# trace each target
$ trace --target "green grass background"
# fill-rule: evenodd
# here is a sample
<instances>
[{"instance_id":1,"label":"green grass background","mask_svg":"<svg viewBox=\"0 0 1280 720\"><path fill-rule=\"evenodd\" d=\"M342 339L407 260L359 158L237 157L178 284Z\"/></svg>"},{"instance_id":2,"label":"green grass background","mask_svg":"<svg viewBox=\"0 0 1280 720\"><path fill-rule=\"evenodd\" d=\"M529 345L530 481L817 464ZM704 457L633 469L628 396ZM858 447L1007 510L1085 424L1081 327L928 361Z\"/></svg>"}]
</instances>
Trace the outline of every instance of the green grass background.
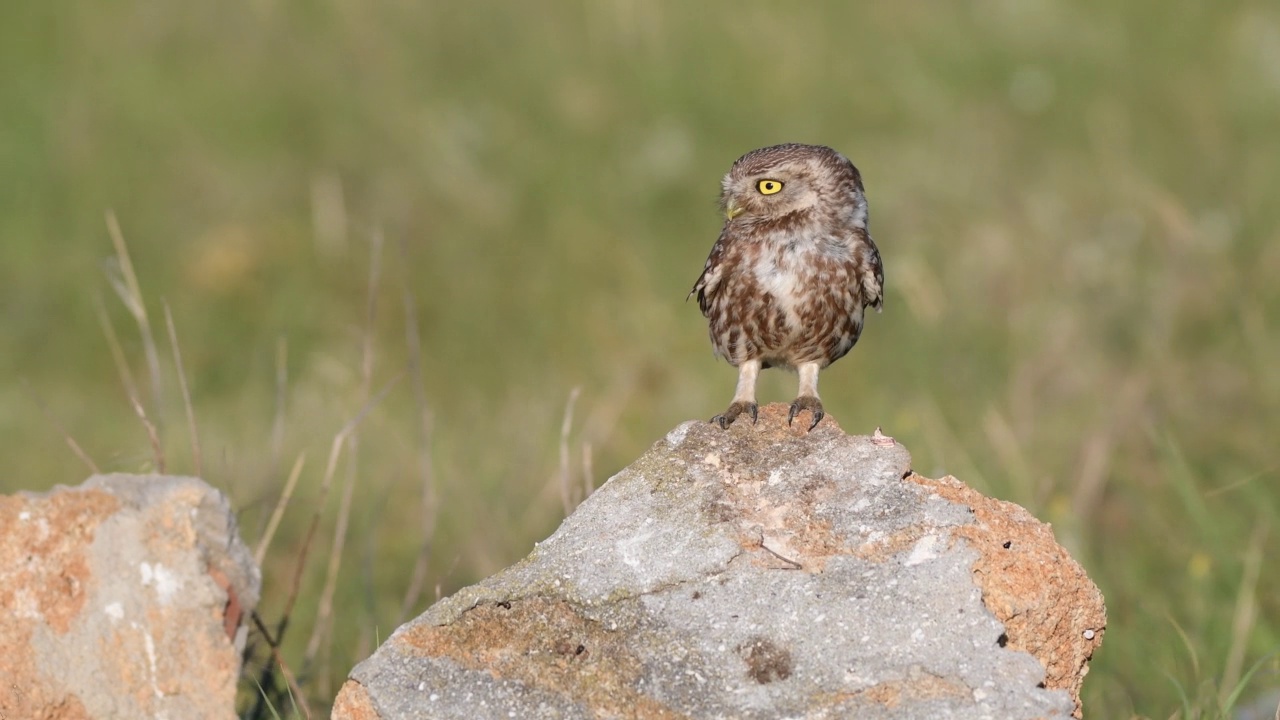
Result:
<instances>
[{"instance_id":1,"label":"green grass background","mask_svg":"<svg viewBox=\"0 0 1280 720\"><path fill-rule=\"evenodd\" d=\"M971 3L513 2L440 3L253 0L206 3L102 2L0 3L0 439L5 491L79 482L87 471L38 409L41 402L104 470L152 470L153 452L128 403L94 307L106 308L161 433L171 472L194 467L160 302L171 305L200 428L205 476L231 496L254 543L296 457L308 454L297 494L267 558L264 618L279 617L312 512L324 512L283 651L317 709L325 707L349 667L392 631L422 536L423 457L439 502L425 595L414 608L518 560L562 518L558 469L562 415L571 389L581 387L566 445L577 484L585 450L597 485L679 422L718 413L732 394L734 370L713 360L700 313L684 299L718 231L718 178L743 151L787 140L832 144L862 169L886 269L887 311L871 318L859 347L822 376L823 402L850 433L882 427L912 450L918 472L952 475L1048 520L1106 594L1110 625L1083 692L1091 717L1215 717L1280 685L1280 577L1273 572L1280 538L1280 333L1280 7L1272 2L985 0ZM106 210L115 211L129 244L161 352L161 395L153 394L137 328L114 293ZM331 630L314 662L302 667L345 480L355 480ZM326 496L319 489L331 438L365 404L364 337L371 338L373 390L402 377L366 417ZM410 316L422 336L422 384L431 427L424 443L405 337ZM761 382L761 400L790 400L795 379L774 371ZM287 348L283 433L276 437L277 351ZM367 297L377 234L384 238L370 324Z\"/></svg>"}]
</instances>

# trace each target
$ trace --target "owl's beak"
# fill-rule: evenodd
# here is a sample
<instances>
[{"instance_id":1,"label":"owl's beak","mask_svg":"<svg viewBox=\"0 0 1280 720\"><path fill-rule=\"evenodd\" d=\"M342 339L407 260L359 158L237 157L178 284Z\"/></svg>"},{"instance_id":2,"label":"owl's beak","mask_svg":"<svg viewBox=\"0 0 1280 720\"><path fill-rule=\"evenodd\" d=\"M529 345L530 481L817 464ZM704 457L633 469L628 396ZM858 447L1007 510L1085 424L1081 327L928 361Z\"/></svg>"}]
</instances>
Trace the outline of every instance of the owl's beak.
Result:
<instances>
[{"instance_id":1,"label":"owl's beak","mask_svg":"<svg viewBox=\"0 0 1280 720\"><path fill-rule=\"evenodd\" d=\"M727 203L725 209L726 220L732 220L743 212L744 208L737 206L735 202L731 198Z\"/></svg>"}]
</instances>

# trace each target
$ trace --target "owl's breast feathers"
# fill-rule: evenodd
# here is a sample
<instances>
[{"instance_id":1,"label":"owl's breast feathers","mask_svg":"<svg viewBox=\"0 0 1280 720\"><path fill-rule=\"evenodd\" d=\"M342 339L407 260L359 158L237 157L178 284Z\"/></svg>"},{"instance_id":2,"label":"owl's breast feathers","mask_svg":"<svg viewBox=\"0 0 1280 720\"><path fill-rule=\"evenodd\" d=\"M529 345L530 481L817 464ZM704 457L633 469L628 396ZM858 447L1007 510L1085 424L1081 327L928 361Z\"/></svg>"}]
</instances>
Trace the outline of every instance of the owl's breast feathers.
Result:
<instances>
[{"instance_id":1,"label":"owl's breast feathers","mask_svg":"<svg viewBox=\"0 0 1280 720\"><path fill-rule=\"evenodd\" d=\"M883 269L879 254L868 233L857 227L847 237L815 239L805 232L745 232L735 224L726 224L690 294L697 294L699 306L709 322L709 332L715 353L735 365L749 359L762 359L765 366L794 366L806 362L820 362L824 366L847 354L861 334L864 307L882 308Z\"/></svg>"}]
</instances>

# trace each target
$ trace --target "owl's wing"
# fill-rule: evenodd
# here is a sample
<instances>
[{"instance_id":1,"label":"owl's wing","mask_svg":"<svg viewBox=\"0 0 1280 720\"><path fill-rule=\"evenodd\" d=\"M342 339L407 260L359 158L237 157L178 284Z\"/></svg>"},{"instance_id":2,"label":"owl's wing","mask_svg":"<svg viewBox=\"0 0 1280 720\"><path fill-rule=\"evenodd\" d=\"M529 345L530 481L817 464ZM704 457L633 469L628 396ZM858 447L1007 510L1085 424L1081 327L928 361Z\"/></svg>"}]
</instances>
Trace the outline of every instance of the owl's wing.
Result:
<instances>
[{"instance_id":1,"label":"owl's wing","mask_svg":"<svg viewBox=\"0 0 1280 720\"><path fill-rule=\"evenodd\" d=\"M865 305L872 307L879 312L883 307L883 287L884 283L883 266L879 251L869 234L864 236L865 244L858 256L858 275L860 282L862 298Z\"/></svg>"},{"instance_id":2,"label":"owl's wing","mask_svg":"<svg viewBox=\"0 0 1280 720\"><path fill-rule=\"evenodd\" d=\"M730 240L727 232L722 232L716 243L713 245L703 271L691 290L688 297L696 294L699 306L704 316L708 316L713 298L720 286L723 272L722 260Z\"/></svg>"}]
</instances>

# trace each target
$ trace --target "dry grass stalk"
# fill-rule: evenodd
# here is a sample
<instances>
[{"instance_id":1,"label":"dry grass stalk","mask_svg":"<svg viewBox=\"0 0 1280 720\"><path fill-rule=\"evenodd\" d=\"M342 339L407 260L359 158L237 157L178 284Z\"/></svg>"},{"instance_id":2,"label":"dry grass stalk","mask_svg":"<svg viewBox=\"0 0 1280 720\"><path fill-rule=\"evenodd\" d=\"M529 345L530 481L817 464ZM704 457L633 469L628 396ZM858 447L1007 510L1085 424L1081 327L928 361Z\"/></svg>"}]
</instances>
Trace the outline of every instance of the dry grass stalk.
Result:
<instances>
[{"instance_id":1,"label":"dry grass stalk","mask_svg":"<svg viewBox=\"0 0 1280 720\"><path fill-rule=\"evenodd\" d=\"M381 262L383 239L382 231L375 231L371 237L369 275L366 306L366 322L363 335L361 375L362 381L359 397L361 402L367 400L372 387L372 380L375 357L374 348L375 335L374 331L377 311L377 296L381 275Z\"/></svg>"},{"instance_id":2,"label":"dry grass stalk","mask_svg":"<svg viewBox=\"0 0 1280 720\"><path fill-rule=\"evenodd\" d=\"M101 302L97 302L99 320L107 340L120 378L131 406L144 427L153 451L157 472L164 473L166 469L165 457L161 445L157 428L150 420L138 397L137 387L112 323Z\"/></svg>"},{"instance_id":3,"label":"dry grass stalk","mask_svg":"<svg viewBox=\"0 0 1280 720\"><path fill-rule=\"evenodd\" d=\"M172 350L186 415L192 448L194 469L196 477L203 477L202 456L199 440L196 419L189 391L174 322L168 303L162 300L167 330Z\"/></svg>"},{"instance_id":4,"label":"dry grass stalk","mask_svg":"<svg viewBox=\"0 0 1280 720\"><path fill-rule=\"evenodd\" d=\"M109 211L105 214L108 231L114 246L121 277L117 277L109 273L108 278L119 297L138 325L141 335L152 388L152 401L157 408L162 407L162 387L159 356L138 280L132 265L126 242L114 212Z\"/></svg>"},{"instance_id":5,"label":"dry grass stalk","mask_svg":"<svg viewBox=\"0 0 1280 720\"><path fill-rule=\"evenodd\" d=\"M356 456L358 445L357 424L350 424L345 430L344 442L349 448L347 478L340 503L323 587L310 637L304 654L303 667L309 668L318 654L331 626L333 601L349 524L356 474ZM366 310L366 322L362 347L360 400L365 404L365 409L359 417L363 418L370 406L369 399L375 362L374 337L377 309L377 296L381 275L381 261L383 237L380 231L375 231L371 237L369 277ZM337 453L331 453L331 463L326 472L326 485L336 465ZM327 681L328 673L321 673L321 678ZM379 396L379 401L385 394L388 386ZM334 451L340 450L340 446L335 444Z\"/></svg>"},{"instance_id":6,"label":"dry grass stalk","mask_svg":"<svg viewBox=\"0 0 1280 720\"><path fill-rule=\"evenodd\" d=\"M1219 702L1224 708L1229 707L1228 697L1240 683L1249 642L1255 628L1258 612L1257 587L1263 562L1265 543L1270 527L1263 515L1256 524L1244 557L1244 567L1238 591L1232 621L1231 643L1228 651L1226 664L1219 687Z\"/></svg>"},{"instance_id":7,"label":"dry grass stalk","mask_svg":"<svg viewBox=\"0 0 1280 720\"><path fill-rule=\"evenodd\" d=\"M40 397L24 379L22 386L24 390L43 415L55 428L61 435L71 450L82 462L86 464L93 474L100 474L101 472L98 466L66 429L54 416Z\"/></svg>"},{"instance_id":8,"label":"dry grass stalk","mask_svg":"<svg viewBox=\"0 0 1280 720\"><path fill-rule=\"evenodd\" d=\"M559 449L559 486L563 511L566 516L570 514L576 505L576 494L572 486L572 474L570 466L570 457L569 440L572 424L574 408L580 393L581 387L574 387L570 392L565 408L561 425Z\"/></svg>"},{"instance_id":9,"label":"dry grass stalk","mask_svg":"<svg viewBox=\"0 0 1280 720\"><path fill-rule=\"evenodd\" d=\"M298 684L295 677L279 652L279 638L273 638L258 613L255 610L252 614L252 618L259 632L270 647L272 657L284 678L292 698L306 720L310 720L312 714L305 695ZM258 707L250 717L260 717L261 707L266 698L265 694L259 694ZM272 667L268 665L268 670ZM260 688L265 687L260 684Z\"/></svg>"},{"instance_id":10,"label":"dry grass stalk","mask_svg":"<svg viewBox=\"0 0 1280 720\"><path fill-rule=\"evenodd\" d=\"M135 413L146 430L156 464L156 473L165 474L167 470L165 457L159 436L158 430L148 417L144 408L136 396L129 398Z\"/></svg>"},{"instance_id":11,"label":"dry grass stalk","mask_svg":"<svg viewBox=\"0 0 1280 720\"><path fill-rule=\"evenodd\" d=\"M593 449L590 442L584 441L582 445L582 500L586 499L594 492Z\"/></svg>"},{"instance_id":12,"label":"dry grass stalk","mask_svg":"<svg viewBox=\"0 0 1280 720\"><path fill-rule=\"evenodd\" d=\"M270 459L268 477L275 477L283 452L286 412L286 403L288 379L288 348L287 339L281 335L277 340L275 360L275 387L274 414L270 439Z\"/></svg>"},{"instance_id":13,"label":"dry grass stalk","mask_svg":"<svg viewBox=\"0 0 1280 720\"><path fill-rule=\"evenodd\" d=\"M305 462L305 451L298 456L293 466L283 491L273 511L267 526L261 538L255 551L255 564L261 567L268 549L283 516L285 510L291 499Z\"/></svg>"},{"instance_id":14,"label":"dry grass stalk","mask_svg":"<svg viewBox=\"0 0 1280 720\"><path fill-rule=\"evenodd\" d=\"M309 668L317 656L323 642L328 637L333 607L333 599L337 586L337 581L349 525L350 513L353 500L357 466L358 438L353 434L347 437L348 457L348 470L334 530L334 536L328 560L325 582L319 600L316 617L303 659L303 669ZM328 673L320 673L320 677L326 677Z\"/></svg>"},{"instance_id":15,"label":"dry grass stalk","mask_svg":"<svg viewBox=\"0 0 1280 720\"><path fill-rule=\"evenodd\" d=\"M397 627L404 622L420 598L426 583L438 514L434 471L431 451L432 429L432 416L427 402L423 373L422 352L415 298L410 283L404 282L402 291L408 360L408 372L411 380L419 422L419 437L418 458L421 487L421 535L420 546L395 624ZM402 239L398 247L403 266L408 267L407 249Z\"/></svg>"}]
</instances>

